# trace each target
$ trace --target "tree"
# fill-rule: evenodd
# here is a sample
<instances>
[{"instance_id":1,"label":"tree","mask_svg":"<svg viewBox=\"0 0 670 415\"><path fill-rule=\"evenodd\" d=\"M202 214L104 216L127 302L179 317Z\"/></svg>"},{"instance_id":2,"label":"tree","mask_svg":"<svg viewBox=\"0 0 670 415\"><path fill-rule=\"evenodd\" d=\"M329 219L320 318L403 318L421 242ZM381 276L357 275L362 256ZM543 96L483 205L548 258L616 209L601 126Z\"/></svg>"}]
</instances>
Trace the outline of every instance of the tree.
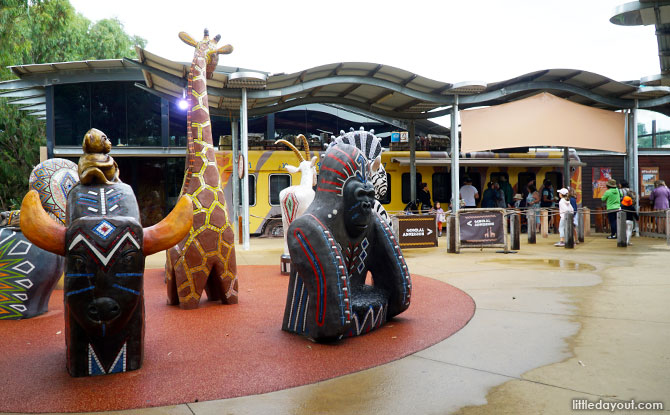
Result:
<instances>
[{"instance_id":1,"label":"tree","mask_svg":"<svg viewBox=\"0 0 670 415\"><path fill-rule=\"evenodd\" d=\"M0 81L16 78L7 66L16 65L81 60L120 58L134 54L134 45L145 46L146 41L140 37L128 35L118 19L105 19L93 23L75 11L68 0L3 0L0 9ZM33 168L39 161L39 146L46 144L45 126L43 122L8 104L6 99L0 97L0 178L0 210L18 209L21 201L28 189L28 177Z\"/></svg>"}]
</instances>

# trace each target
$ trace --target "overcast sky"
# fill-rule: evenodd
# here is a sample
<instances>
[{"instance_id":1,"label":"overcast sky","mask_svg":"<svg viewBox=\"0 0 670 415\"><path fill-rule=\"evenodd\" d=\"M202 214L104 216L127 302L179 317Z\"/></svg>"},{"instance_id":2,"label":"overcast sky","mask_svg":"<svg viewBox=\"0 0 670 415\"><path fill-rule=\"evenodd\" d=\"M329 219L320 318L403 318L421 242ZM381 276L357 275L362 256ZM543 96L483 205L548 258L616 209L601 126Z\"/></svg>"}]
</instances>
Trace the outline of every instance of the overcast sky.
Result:
<instances>
[{"instance_id":1,"label":"overcast sky","mask_svg":"<svg viewBox=\"0 0 670 415\"><path fill-rule=\"evenodd\" d=\"M619 81L635 80L660 73L654 26L618 26L608 22L615 8L626 0L480 0L392 1L344 0L324 2L311 0L257 1L119 0L70 0L76 10L91 20L116 17L123 23L127 32L147 39L147 50L169 59L186 62L192 59L193 50L178 39L177 33L184 30L199 41L206 26L212 35L222 34L221 44L229 43L234 46L234 53L220 57L219 64L260 70L272 73L291 73L334 62L372 62L394 66L438 81L454 83L471 80L489 82L501 81L541 69L567 68L591 71Z\"/></svg>"},{"instance_id":2,"label":"overcast sky","mask_svg":"<svg viewBox=\"0 0 670 415\"><path fill-rule=\"evenodd\" d=\"M626 0L556 0L400 1L341 0L337 1L210 1L206 2L162 0L71 0L74 8L92 21L115 16L123 23L127 32L147 39L147 50L173 60L191 61L193 50L177 38L178 31L186 31L198 40L202 37L203 28L208 27L212 35L222 34L222 43L232 43L235 52L220 59L220 64L250 68L275 73L289 73L333 62L370 62L391 65L440 81L453 83L467 80L498 81L541 69L564 68L588 70L619 80L631 80L659 73L658 51L653 26L639 27L618 26L608 22L615 8Z\"/></svg>"}]
</instances>

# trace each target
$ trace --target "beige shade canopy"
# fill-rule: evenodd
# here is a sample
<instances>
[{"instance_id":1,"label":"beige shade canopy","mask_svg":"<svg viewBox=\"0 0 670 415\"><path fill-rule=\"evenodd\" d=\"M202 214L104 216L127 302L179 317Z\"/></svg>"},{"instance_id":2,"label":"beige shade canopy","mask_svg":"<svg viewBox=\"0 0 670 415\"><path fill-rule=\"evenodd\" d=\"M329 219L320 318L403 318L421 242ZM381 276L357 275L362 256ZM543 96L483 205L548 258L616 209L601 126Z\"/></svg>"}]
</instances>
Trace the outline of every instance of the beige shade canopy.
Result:
<instances>
[{"instance_id":1,"label":"beige shade canopy","mask_svg":"<svg viewBox=\"0 0 670 415\"><path fill-rule=\"evenodd\" d=\"M552 147L567 147L603 150L625 153L625 114L590 107L574 103L544 92L525 99L491 107L461 111L461 153L505 148L547 146Z\"/></svg>"}]
</instances>

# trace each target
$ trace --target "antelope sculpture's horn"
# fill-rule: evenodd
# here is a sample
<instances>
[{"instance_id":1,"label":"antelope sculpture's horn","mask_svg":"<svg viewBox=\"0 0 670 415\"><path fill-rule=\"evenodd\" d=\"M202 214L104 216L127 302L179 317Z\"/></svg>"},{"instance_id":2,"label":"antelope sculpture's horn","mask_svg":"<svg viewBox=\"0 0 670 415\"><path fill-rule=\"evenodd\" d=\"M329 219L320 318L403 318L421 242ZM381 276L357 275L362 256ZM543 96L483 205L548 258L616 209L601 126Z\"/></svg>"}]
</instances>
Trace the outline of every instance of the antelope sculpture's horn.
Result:
<instances>
[{"instance_id":1,"label":"antelope sculpture's horn","mask_svg":"<svg viewBox=\"0 0 670 415\"><path fill-rule=\"evenodd\" d=\"M306 154L306 160L310 160L311 158L309 146L308 141L304 135L302 134L301 134L297 137L300 138L302 140L303 144Z\"/></svg>"},{"instance_id":2,"label":"antelope sculpture's horn","mask_svg":"<svg viewBox=\"0 0 670 415\"><path fill-rule=\"evenodd\" d=\"M162 220L157 224L143 230L144 240L143 253L147 256L152 254L169 248L180 242L189 232L192 226L193 218L193 208L192 203L189 197L184 194L179 200L174 209Z\"/></svg>"},{"instance_id":3,"label":"antelope sculpture's horn","mask_svg":"<svg viewBox=\"0 0 670 415\"><path fill-rule=\"evenodd\" d=\"M305 161L305 160L303 156L299 150L291 143L283 139L275 140L275 144L281 143L286 145L287 146L294 152L301 162Z\"/></svg>"},{"instance_id":4,"label":"antelope sculpture's horn","mask_svg":"<svg viewBox=\"0 0 670 415\"><path fill-rule=\"evenodd\" d=\"M65 245L66 227L54 221L47 213L42 206L39 195L34 189L27 193L22 202L20 220L20 226L22 231L26 238L40 248L53 253L63 256L65 255Z\"/></svg>"}]
</instances>

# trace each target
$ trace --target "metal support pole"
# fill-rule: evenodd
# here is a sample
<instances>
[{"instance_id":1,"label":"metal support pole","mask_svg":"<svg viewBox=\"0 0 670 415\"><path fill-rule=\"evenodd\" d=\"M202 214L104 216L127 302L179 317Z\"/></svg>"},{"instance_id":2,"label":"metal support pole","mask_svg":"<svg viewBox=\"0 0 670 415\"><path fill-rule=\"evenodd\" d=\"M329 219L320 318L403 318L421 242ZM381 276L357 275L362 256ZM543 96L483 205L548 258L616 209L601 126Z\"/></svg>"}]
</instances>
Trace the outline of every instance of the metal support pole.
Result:
<instances>
[{"instance_id":1,"label":"metal support pole","mask_svg":"<svg viewBox=\"0 0 670 415\"><path fill-rule=\"evenodd\" d=\"M530 208L526 211L527 219L528 244L536 244L536 213L534 209Z\"/></svg>"},{"instance_id":2,"label":"metal support pole","mask_svg":"<svg viewBox=\"0 0 670 415\"><path fill-rule=\"evenodd\" d=\"M247 93L246 88L242 88L241 114L241 148L244 166L243 167L242 192L242 210L243 220L242 224L243 240L243 250L250 250L249 239L250 230L249 219L249 191L248 168L249 161L248 158L248 135L247 102Z\"/></svg>"},{"instance_id":3,"label":"metal support pole","mask_svg":"<svg viewBox=\"0 0 670 415\"><path fill-rule=\"evenodd\" d=\"M458 95L454 95L454 105L452 106L451 121L451 182L452 196L451 198L452 202L451 206L452 212L457 212L459 209L460 196L459 159L460 153L459 146L458 123Z\"/></svg>"},{"instance_id":4,"label":"metal support pole","mask_svg":"<svg viewBox=\"0 0 670 415\"><path fill-rule=\"evenodd\" d=\"M568 147L564 147L563 154L563 159L564 175L563 179L564 183L563 183L565 188L569 188L570 186L570 180L571 176L570 172L569 155L569 149Z\"/></svg>"},{"instance_id":5,"label":"metal support pole","mask_svg":"<svg viewBox=\"0 0 670 415\"><path fill-rule=\"evenodd\" d=\"M410 160L410 188L411 202L415 201L417 197L416 168L416 146L415 127L414 120L411 120L409 127L409 134Z\"/></svg>"},{"instance_id":6,"label":"metal support pole","mask_svg":"<svg viewBox=\"0 0 670 415\"><path fill-rule=\"evenodd\" d=\"M240 211L239 207L240 205L240 180L238 175L239 143L239 120L233 119L231 122L232 147L233 159L233 170L231 176L233 193L232 198L233 209L232 212L233 221L236 234L239 234L239 226L238 219Z\"/></svg>"},{"instance_id":7,"label":"metal support pole","mask_svg":"<svg viewBox=\"0 0 670 415\"><path fill-rule=\"evenodd\" d=\"M447 253L456 253L456 237L457 239L456 230L456 214L450 214L447 218Z\"/></svg>"},{"instance_id":8,"label":"metal support pole","mask_svg":"<svg viewBox=\"0 0 670 415\"><path fill-rule=\"evenodd\" d=\"M636 98L635 102L635 106L632 110L632 142L631 147L632 153L629 158L630 160L630 168L629 187L635 191L637 195L641 195L640 191L639 180L640 178L638 166L638 143L637 120L637 115L638 101ZM637 197L635 201L635 208L639 213L639 197Z\"/></svg>"},{"instance_id":9,"label":"metal support pole","mask_svg":"<svg viewBox=\"0 0 670 415\"><path fill-rule=\"evenodd\" d=\"M510 214L510 233L511 245L510 250L520 250L520 240L521 226L520 215L517 211Z\"/></svg>"}]
</instances>

